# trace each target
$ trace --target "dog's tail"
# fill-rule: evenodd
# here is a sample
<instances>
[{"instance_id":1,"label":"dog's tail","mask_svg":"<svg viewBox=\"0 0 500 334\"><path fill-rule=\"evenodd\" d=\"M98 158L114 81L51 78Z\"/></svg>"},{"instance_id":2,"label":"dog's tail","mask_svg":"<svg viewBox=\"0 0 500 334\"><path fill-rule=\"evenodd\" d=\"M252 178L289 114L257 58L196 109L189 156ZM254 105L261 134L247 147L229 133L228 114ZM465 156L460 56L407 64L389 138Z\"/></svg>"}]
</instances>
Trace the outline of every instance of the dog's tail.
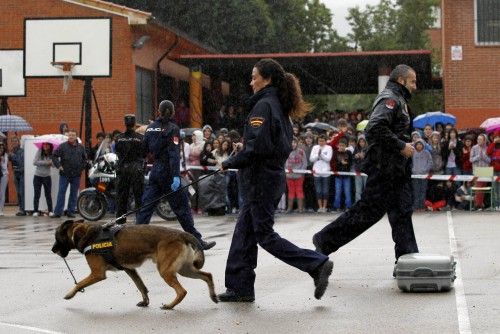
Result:
<instances>
[{"instance_id":1,"label":"dog's tail","mask_svg":"<svg viewBox=\"0 0 500 334\"><path fill-rule=\"evenodd\" d=\"M186 233L186 241L187 245L191 247L194 251L194 259L193 264L195 268L200 269L203 267L205 259L204 256L204 252L202 246L198 240L193 236L190 234Z\"/></svg>"}]
</instances>

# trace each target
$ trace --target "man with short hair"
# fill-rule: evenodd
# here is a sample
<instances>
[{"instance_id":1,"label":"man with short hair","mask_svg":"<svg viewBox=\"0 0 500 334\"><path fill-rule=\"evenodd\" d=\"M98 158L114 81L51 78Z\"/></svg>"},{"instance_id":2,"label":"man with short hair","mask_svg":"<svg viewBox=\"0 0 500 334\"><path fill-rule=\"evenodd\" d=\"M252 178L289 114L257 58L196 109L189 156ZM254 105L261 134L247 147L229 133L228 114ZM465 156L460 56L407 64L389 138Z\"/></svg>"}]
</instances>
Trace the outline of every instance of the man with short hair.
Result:
<instances>
[{"instance_id":1,"label":"man with short hair","mask_svg":"<svg viewBox=\"0 0 500 334\"><path fill-rule=\"evenodd\" d=\"M15 216L26 216L24 201L24 149L20 145L20 141L18 137L12 137L12 153L9 154L9 158L11 161L14 174L14 182L16 190L19 209Z\"/></svg>"},{"instance_id":2,"label":"man with short hair","mask_svg":"<svg viewBox=\"0 0 500 334\"><path fill-rule=\"evenodd\" d=\"M86 165L86 157L85 148L77 141L77 132L72 129L67 131L68 140L60 145L53 153L52 159L54 167L59 169L59 186L56 205L52 218L60 218L63 213L65 202L65 197L68 185L70 186L70 190L67 208L67 218L74 218L76 209L77 195L80 184L80 176Z\"/></svg>"},{"instance_id":3,"label":"man with short hair","mask_svg":"<svg viewBox=\"0 0 500 334\"><path fill-rule=\"evenodd\" d=\"M396 259L405 254L418 252L411 216L413 212L412 202L411 166L414 149L411 143L411 126L413 117L407 104L412 94L416 89L416 72L410 67L406 65L397 65L391 73L390 78L385 88L377 97L373 105L373 110L368 124L365 130L368 147L362 169L368 176L366 187L361 196L360 200L350 209L313 236L313 241L317 251L327 255L336 251L341 247L354 239L380 220L387 212L392 231Z\"/></svg>"},{"instance_id":4,"label":"man with short hair","mask_svg":"<svg viewBox=\"0 0 500 334\"><path fill-rule=\"evenodd\" d=\"M180 132L179 127L172 121L175 113L173 102L164 99L159 106L159 111L160 117L147 127L144 138L144 145L147 153L152 154L154 161L149 180L142 198L143 206L172 191L176 191L181 187L180 170ZM183 189L167 197L169 203L184 231L188 232L198 239L202 248L206 250L215 246L216 242L205 242L197 229L195 228L194 223L189 205L189 200L186 189ZM149 224L154 208L153 204L142 208L137 214L136 224Z\"/></svg>"}]
</instances>

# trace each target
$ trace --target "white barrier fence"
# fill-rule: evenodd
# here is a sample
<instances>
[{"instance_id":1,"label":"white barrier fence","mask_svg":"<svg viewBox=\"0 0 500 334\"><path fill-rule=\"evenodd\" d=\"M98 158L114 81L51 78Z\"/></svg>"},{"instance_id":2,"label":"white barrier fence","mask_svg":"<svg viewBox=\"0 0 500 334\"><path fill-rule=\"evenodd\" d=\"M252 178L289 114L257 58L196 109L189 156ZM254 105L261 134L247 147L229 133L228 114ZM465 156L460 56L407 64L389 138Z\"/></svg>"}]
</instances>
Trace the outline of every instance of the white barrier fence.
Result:
<instances>
[{"instance_id":1,"label":"white barrier fence","mask_svg":"<svg viewBox=\"0 0 500 334\"><path fill-rule=\"evenodd\" d=\"M444 181L467 181L496 182L500 182L500 176L494 176L493 178L485 177L478 177L471 175L438 175L429 174L425 175L413 175L410 177L417 179L439 180ZM308 174L312 174L314 176L328 175L332 175L339 176L337 175L356 176L367 176L363 173L353 172L330 172L318 173L313 170L291 169L285 169L286 173ZM213 171L218 169L218 167L212 166L186 166L186 170L196 170ZM229 171L237 171L237 169L229 169Z\"/></svg>"}]
</instances>

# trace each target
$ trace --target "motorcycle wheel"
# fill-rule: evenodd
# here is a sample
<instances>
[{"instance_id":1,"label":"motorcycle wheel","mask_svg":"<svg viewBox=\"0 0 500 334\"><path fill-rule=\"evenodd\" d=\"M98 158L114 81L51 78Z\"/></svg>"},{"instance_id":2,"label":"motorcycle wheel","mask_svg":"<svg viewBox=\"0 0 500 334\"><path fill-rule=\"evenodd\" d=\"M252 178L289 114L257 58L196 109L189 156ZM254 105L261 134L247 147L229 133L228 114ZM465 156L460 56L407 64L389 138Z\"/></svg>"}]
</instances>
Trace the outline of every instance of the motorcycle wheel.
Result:
<instances>
[{"instance_id":1,"label":"motorcycle wheel","mask_svg":"<svg viewBox=\"0 0 500 334\"><path fill-rule=\"evenodd\" d=\"M176 215L175 214L172 210L166 198L163 198L157 205L155 209L156 214L163 219L169 221L173 221L177 219Z\"/></svg>"},{"instance_id":2,"label":"motorcycle wheel","mask_svg":"<svg viewBox=\"0 0 500 334\"><path fill-rule=\"evenodd\" d=\"M84 191L79 194L77 202L77 207L80 215L85 219L91 221L97 221L101 219L105 216L107 209L107 203L104 197L94 191Z\"/></svg>"}]
</instances>

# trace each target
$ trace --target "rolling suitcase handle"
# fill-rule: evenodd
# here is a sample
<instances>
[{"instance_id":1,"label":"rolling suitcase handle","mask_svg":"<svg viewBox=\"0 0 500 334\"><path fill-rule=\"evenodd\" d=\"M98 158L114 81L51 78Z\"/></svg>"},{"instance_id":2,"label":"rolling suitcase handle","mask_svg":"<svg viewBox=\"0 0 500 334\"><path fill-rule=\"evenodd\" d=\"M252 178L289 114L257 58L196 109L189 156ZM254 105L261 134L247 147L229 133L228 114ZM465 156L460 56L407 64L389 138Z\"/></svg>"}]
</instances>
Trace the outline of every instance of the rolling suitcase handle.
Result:
<instances>
[{"instance_id":1,"label":"rolling suitcase handle","mask_svg":"<svg viewBox=\"0 0 500 334\"><path fill-rule=\"evenodd\" d=\"M424 267L417 267L413 272L411 276L416 277L431 277L436 276L436 274L432 269Z\"/></svg>"}]
</instances>

